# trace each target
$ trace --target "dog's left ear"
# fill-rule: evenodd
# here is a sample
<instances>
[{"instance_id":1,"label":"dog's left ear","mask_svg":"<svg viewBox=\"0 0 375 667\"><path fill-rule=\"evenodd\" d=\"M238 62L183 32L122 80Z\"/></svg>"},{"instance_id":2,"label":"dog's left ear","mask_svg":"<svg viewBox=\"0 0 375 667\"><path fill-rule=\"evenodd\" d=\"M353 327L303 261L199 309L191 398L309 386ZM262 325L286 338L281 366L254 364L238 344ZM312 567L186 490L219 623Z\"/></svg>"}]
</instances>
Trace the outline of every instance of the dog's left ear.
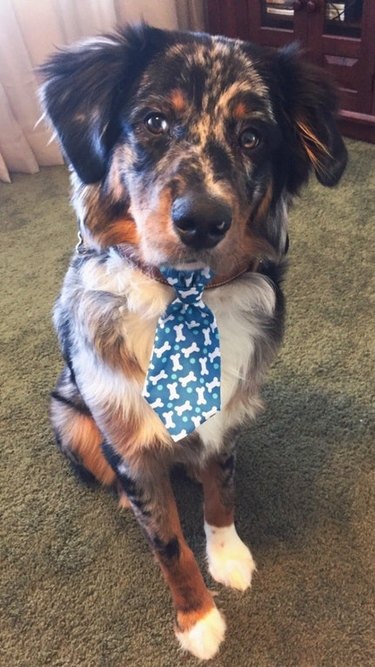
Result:
<instances>
[{"instance_id":1,"label":"dog's left ear","mask_svg":"<svg viewBox=\"0 0 375 667\"><path fill-rule=\"evenodd\" d=\"M279 50L276 54L277 72L281 93L283 115L289 127L290 139L296 143L295 160L295 169L291 164L289 191L296 191L306 179L312 166L320 183L330 187L336 185L340 179L347 164L347 151L336 124L336 117L338 106L336 90L323 70L301 59L297 44Z\"/></svg>"}]
</instances>

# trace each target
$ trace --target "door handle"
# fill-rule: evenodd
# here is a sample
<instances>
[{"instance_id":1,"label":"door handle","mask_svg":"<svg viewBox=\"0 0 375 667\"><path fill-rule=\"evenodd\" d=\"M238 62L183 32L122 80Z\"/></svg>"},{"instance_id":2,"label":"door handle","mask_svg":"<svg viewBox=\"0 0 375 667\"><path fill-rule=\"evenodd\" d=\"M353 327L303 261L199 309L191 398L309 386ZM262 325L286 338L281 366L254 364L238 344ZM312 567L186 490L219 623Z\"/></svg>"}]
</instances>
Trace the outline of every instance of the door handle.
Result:
<instances>
[{"instance_id":1,"label":"door handle","mask_svg":"<svg viewBox=\"0 0 375 667\"><path fill-rule=\"evenodd\" d=\"M319 0L294 0L292 6L295 12L298 12L303 10L306 9L308 13L312 13L317 12L320 8L320 4Z\"/></svg>"},{"instance_id":2,"label":"door handle","mask_svg":"<svg viewBox=\"0 0 375 667\"><path fill-rule=\"evenodd\" d=\"M320 9L320 4L318 0L308 0L306 4L306 8L308 13L314 13Z\"/></svg>"},{"instance_id":3,"label":"door handle","mask_svg":"<svg viewBox=\"0 0 375 667\"><path fill-rule=\"evenodd\" d=\"M292 5L293 8L295 12L301 11L305 6L305 0L295 0Z\"/></svg>"}]
</instances>

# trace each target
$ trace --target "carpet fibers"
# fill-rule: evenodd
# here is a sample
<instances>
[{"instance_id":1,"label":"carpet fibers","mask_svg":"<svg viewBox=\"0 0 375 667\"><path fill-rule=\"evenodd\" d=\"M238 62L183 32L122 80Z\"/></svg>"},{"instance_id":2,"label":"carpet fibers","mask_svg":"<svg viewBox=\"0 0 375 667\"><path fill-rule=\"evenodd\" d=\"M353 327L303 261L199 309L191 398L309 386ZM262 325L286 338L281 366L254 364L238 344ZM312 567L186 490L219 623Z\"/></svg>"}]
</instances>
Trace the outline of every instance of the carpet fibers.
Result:
<instances>
[{"instance_id":1,"label":"carpet fibers","mask_svg":"<svg viewBox=\"0 0 375 667\"><path fill-rule=\"evenodd\" d=\"M313 182L292 210L290 267L285 286L289 310L285 343L263 391L267 409L254 426L243 433L239 447L237 521L240 536L251 546L258 568L251 591L242 594L213 585L205 570L200 488L182 476L173 477L186 537L197 556L210 587L218 591L217 602L227 618L227 638L218 656L209 663L217 667L369 667L375 664L374 609L374 439L375 431L374 398L375 338L374 332L375 146L349 141L350 165L339 187L330 191ZM64 167L45 169L35 176L15 175L13 185L0 185L1 211L1 405L1 584L2 606L0 663L7 667L168 667L197 665L197 660L179 651L172 630L173 619L168 592L131 513L117 511L115 498L103 489L86 488L76 479L54 445L47 417L48 393L53 386L61 363L49 316L75 241L75 219L68 203L68 178Z\"/></svg>"}]
</instances>

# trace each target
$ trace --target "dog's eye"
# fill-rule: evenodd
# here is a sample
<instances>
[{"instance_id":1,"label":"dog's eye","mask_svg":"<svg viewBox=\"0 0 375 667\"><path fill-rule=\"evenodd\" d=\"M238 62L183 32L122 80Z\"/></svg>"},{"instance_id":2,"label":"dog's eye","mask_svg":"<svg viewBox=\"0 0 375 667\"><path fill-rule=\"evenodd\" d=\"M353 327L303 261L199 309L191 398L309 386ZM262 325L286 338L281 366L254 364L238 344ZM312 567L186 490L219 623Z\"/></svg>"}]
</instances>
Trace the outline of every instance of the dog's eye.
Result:
<instances>
[{"instance_id":1,"label":"dog's eye","mask_svg":"<svg viewBox=\"0 0 375 667\"><path fill-rule=\"evenodd\" d=\"M256 148L260 145L261 141L261 137L257 131L251 128L247 128L240 134L239 138L239 142L241 147L248 150L252 150Z\"/></svg>"},{"instance_id":2,"label":"dog's eye","mask_svg":"<svg viewBox=\"0 0 375 667\"><path fill-rule=\"evenodd\" d=\"M147 128L151 133L156 135L167 134L169 130L169 124L165 116L161 114L157 113L152 113L147 116L145 120L145 124Z\"/></svg>"}]
</instances>

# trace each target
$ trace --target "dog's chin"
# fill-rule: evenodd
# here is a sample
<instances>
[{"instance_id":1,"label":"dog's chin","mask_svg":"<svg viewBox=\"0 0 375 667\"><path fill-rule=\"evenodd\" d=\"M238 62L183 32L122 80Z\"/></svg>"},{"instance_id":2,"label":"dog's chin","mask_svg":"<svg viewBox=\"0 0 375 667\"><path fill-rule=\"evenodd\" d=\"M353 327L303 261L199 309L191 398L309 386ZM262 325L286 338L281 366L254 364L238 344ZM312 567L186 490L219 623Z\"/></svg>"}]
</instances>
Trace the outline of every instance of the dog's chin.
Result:
<instances>
[{"instance_id":1,"label":"dog's chin","mask_svg":"<svg viewBox=\"0 0 375 667\"><path fill-rule=\"evenodd\" d=\"M215 275L230 273L238 269L238 264L231 261L230 257L217 251L217 249L213 249L211 250L197 251L196 253L183 256L172 257L166 258L163 262L159 264L158 268L172 268L177 270L186 271L202 270L206 268L210 269Z\"/></svg>"},{"instance_id":2,"label":"dog's chin","mask_svg":"<svg viewBox=\"0 0 375 667\"><path fill-rule=\"evenodd\" d=\"M181 244L173 244L165 245L161 243L152 246L149 244L140 247L142 261L147 265L157 269L171 269L187 271L201 270L207 268L217 275L225 274L229 274L239 270L246 264L246 258L240 251L236 252L233 251L233 245L229 247L224 241L212 248L191 249Z\"/></svg>"},{"instance_id":3,"label":"dog's chin","mask_svg":"<svg viewBox=\"0 0 375 667\"><path fill-rule=\"evenodd\" d=\"M211 268L209 262L205 260L196 258L189 258L180 261L174 262L173 265L169 264L168 263L164 265L166 268L170 267L178 270L185 271L189 271L200 270L208 267Z\"/></svg>"}]
</instances>

